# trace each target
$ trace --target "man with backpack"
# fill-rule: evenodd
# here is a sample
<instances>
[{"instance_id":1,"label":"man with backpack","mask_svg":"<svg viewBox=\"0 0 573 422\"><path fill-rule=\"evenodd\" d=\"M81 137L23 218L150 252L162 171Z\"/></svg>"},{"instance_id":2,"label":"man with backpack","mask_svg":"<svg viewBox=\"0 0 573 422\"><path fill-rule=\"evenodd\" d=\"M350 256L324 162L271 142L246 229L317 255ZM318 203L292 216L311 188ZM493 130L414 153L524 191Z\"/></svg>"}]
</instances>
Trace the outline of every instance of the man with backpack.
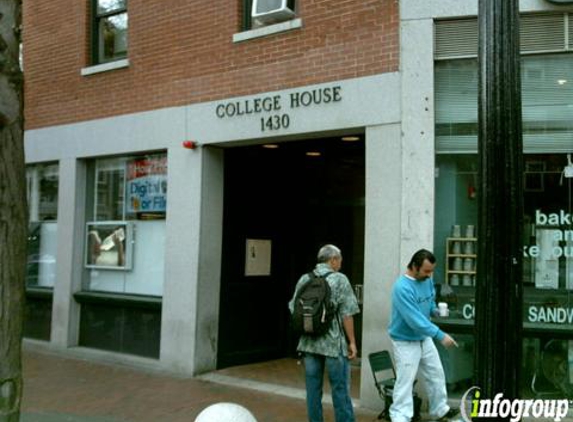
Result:
<instances>
[{"instance_id":1,"label":"man with backpack","mask_svg":"<svg viewBox=\"0 0 573 422\"><path fill-rule=\"evenodd\" d=\"M289 308L293 317L293 328L301 334L297 349L304 357L308 422L323 422L322 401L324 371L326 366L331 387L336 422L354 422L355 418L350 395L350 370L349 361L357 357L357 349L355 340L353 315L359 312L357 300L347 277L339 272L342 262L341 250L333 245L325 245L318 251L317 264L313 271L302 276L297 283L293 297L289 303Z\"/></svg>"}]
</instances>

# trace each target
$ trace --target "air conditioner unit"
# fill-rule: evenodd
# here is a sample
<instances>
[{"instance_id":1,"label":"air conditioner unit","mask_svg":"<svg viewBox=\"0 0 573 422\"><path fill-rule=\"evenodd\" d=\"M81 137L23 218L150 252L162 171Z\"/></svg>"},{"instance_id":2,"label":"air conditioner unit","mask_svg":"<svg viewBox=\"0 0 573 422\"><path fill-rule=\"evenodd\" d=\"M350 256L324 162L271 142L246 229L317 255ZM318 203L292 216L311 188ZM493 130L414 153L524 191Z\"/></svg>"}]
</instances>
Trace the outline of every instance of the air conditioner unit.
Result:
<instances>
[{"instance_id":1,"label":"air conditioner unit","mask_svg":"<svg viewBox=\"0 0 573 422\"><path fill-rule=\"evenodd\" d=\"M295 16L294 7L295 9L295 0L253 0L252 7L252 11L251 15L254 23L258 26L271 24L291 19Z\"/></svg>"}]
</instances>

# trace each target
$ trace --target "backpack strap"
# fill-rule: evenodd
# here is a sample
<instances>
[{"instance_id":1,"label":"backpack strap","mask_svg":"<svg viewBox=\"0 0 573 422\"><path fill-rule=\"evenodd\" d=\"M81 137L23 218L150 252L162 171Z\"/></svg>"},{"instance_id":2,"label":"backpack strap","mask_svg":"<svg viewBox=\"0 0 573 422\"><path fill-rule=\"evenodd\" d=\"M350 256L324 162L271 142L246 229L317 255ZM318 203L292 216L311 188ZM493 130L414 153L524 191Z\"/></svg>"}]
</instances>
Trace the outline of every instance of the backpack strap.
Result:
<instances>
[{"instance_id":1,"label":"backpack strap","mask_svg":"<svg viewBox=\"0 0 573 422\"><path fill-rule=\"evenodd\" d=\"M324 278L326 281L326 278L330 275L334 273L334 271L330 271L326 273L323 275L316 275L314 271L314 270L308 273L309 277L309 279L316 278Z\"/></svg>"},{"instance_id":2,"label":"backpack strap","mask_svg":"<svg viewBox=\"0 0 573 422\"><path fill-rule=\"evenodd\" d=\"M339 313L338 305L337 304L334 310L335 314L334 319L336 319L341 335L345 340L348 345L348 338L342 322L341 317ZM330 271L321 276L327 283L327 277L333 273L334 273L334 271ZM310 278L311 277L318 277L320 276L315 275L313 271L309 273Z\"/></svg>"},{"instance_id":3,"label":"backpack strap","mask_svg":"<svg viewBox=\"0 0 573 422\"><path fill-rule=\"evenodd\" d=\"M334 271L330 271L324 274L325 275L318 276L314 274L314 270L310 273L312 274L311 277L319 278L317 277L319 277L323 279L325 283L328 283L327 278L329 276L334 273ZM338 319L338 306L336 305L334 309L335 314L335 318ZM330 299L331 299L332 302L332 296Z\"/></svg>"},{"instance_id":4,"label":"backpack strap","mask_svg":"<svg viewBox=\"0 0 573 422\"><path fill-rule=\"evenodd\" d=\"M334 271L330 271L326 273L323 275L315 275L314 270L307 273L308 279L302 286L306 285L307 283L316 278L323 278L325 281L326 282L327 277L332 274L334 273Z\"/></svg>"}]
</instances>

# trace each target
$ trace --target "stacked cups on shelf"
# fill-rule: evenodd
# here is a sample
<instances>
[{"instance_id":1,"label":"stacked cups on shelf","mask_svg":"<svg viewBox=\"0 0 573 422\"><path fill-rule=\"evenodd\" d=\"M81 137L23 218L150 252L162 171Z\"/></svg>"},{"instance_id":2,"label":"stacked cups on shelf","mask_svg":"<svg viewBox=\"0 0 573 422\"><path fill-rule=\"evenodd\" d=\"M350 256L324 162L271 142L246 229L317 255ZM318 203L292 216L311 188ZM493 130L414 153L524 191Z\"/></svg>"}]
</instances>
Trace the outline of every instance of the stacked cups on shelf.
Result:
<instances>
[{"instance_id":1,"label":"stacked cups on shelf","mask_svg":"<svg viewBox=\"0 0 573 422\"><path fill-rule=\"evenodd\" d=\"M452 267L452 271L457 272L465 272L461 276L457 274L451 274L449 277L449 284L453 286L475 286L475 258L475 225L466 225L462 236L462 225L453 225L451 234L452 238L460 240L454 240L451 245L451 253L453 255ZM473 239L466 241L463 239Z\"/></svg>"},{"instance_id":2,"label":"stacked cups on shelf","mask_svg":"<svg viewBox=\"0 0 573 422\"><path fill-rule=\"evenodd\" d=\"M466 241L464 247L464 254L469 255L475 255L475 243L472 241ZM475 275L465 274L461 283L465 286L475 286ZM464 265L464 271L475 271L475 261L471 258L466 258ZM466 225L465 238L475 238L475 225Z\"/></svg>"}]
</instances>

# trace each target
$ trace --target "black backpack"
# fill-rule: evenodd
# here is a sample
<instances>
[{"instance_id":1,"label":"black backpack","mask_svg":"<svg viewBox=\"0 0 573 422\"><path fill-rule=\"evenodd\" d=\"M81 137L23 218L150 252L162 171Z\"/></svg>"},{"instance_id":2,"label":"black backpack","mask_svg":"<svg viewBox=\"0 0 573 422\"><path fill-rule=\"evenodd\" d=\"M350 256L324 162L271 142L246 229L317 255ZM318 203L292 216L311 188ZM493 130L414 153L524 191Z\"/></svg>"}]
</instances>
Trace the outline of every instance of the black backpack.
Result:
<instances>
[{"instance_id":1,"label":"black backpack","mask_svg":"<svg viewBox=\"0 0 573 422\"><path fill-rule=\"evenodd\" d=\"M300 288L295 297L294 306L294 311L292 317L292 326L295 333L300 335L319 336L326 334L329 329L336 312L335 306L331 303L331 289L326 279L332 272L327 273L321 276L314 275L314 272L310 272L308 281Z\"/></svg>"}]
</instances>

